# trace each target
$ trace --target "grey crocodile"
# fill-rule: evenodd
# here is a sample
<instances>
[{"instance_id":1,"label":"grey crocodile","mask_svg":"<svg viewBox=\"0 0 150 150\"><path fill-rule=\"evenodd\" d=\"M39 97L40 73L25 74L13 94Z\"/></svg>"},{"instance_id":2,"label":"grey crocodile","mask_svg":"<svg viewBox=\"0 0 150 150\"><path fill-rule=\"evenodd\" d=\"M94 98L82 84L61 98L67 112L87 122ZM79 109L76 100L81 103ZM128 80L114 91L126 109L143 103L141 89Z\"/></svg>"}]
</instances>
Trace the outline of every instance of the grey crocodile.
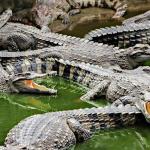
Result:
<instances>
[{"instance_id":1,"label":"grey crocodile","mask_svg":"<svg viewBox=\"0 0 150 150\"><path fill-rule=\"evenodd\" d=\"M9 49L7 50L11 51L34 49L34 50L36 49L53 46L67 45L72 44L85 44L87 43L90 44L94 43L87 40L74 37L63 35L56 33L44 33L39 29L35 27L18 23L11 23L6 21L8 20L7 18L11 15L6 11L2 17L2 18L6 18L5 21L0 21L3 27L1 28L0 33L0 42L1 50L6 49L4 50ZM95 45L97 45L96 43Z\"/></svg>"},{"instance_id":2,"label":"grey crocodile","mask_svg":"<svg viewBox=\"0 0 150 150\"><path fill-rule=\"evenodd\" d=\"M131 24L127 24L119 26L108 27L94 30L95 31L92 31L85 36L85 39L96 42L101 43L117 46L121 48L124 48L134 46L134 45L139 43L142 44L150 44L150 26L149 22L143 22L145 23Z\"/></svg>"},{"instance_id":3,"label":"grey crocodile","mask_svg":"<svg viewBox=\"0 0 150 150\"><path fill-rule=\"evenodd\" d=\"M91 136L94 131L120 127L132 125L138 122L142 117L139 111L134 106L126 105L128 106L117 107L113 106L109 106L104 108L98 108L84 109L69 111L57 112L53 113L49 113L42 115L36 115L28 118L22 121L10 131L6 139L6 147L1 148L1 150L19 150L23 149L28 150L36 150L34 149L41 150L64 150L69 148L74 145L78 142L86 141Z\"/></svg>"},{"instance_id":4,"label":"grey crocodile","mask_svg":"<svg viewBox=\"0 0 150 150\"><path fill-rule=\"evenodd\" d=\"M120 70L110 70L97 66L81 63L78 64L74 62L65 61L61 59L60 60L51 58L43 58L41 62L42 69L42 73L46 73L46 70L53 71L57 71L57 75L74 81L81 84L89 89L87 93L80 98L83 100L92 99L97 96L105 95L108 100L113 103L111 104L113 105L102 108L98 108L84 109L69 111L49 113L41 115L32 116L22 121L9 132L6 139L5 144L6 147L3 149L10 150L29 149L29 150L38 149L42 150L49 149L67 149L78 141L82 141L86 140L91 136L94 131L98 130L107 129L126 126L135 124L139 120L144 118L143 115L144 115L147 121L150 122L149 99L150 94L149 89L150 74L149 76L150 68L148 67L142 67L132 71Z\"/></svg>"},{"instance_id":5,"label":"grey crocodile","mask_svg":"<svg viewBox=\"0 0 150 150\"><path fill-rule=\"evenodd\" d=\"M93 45L89 45L88 44L84 45L79 45L81 46L75 45L59 46L55 47L39 49L35 51L17 52L0 52L0 63L6 65L10 62L12 66L16 61L17 59L30 58L32 61L32 58L37 57L40 59L51 56L53 57L62 58L65 60L73 61L82 63L83 62L87 63L101 66L105 68L116 68L129 69L133 69L139 66L145 62L150 60L150 46L148 45L142 44L138 44L135 46L130 48L124 49L114 48L105 44L101 49L99 46L93 48ZM105 52L104 49L108 49Z\"/></svg>"},{"instance_id":6,"label":"grey crocodile","mask_svg":"<svg viewBox=\"0 0 150 150\"><path fill-rule=\"evenodd\" d=\"M100 67L96 65L85 64L85 62L79 63L72 61L67 60L65 61L59 58L62 58L61 53L59 56L55 55L54 51L47 49L46 48L44 52L42 48L41 50L24 52L17 52L17 54L14 52L1 52L0 54L1 60L1 64L3 68L8 74L13 75L22 73L27 72L34 72L40 74L46 74L52 71L56 71L59 76L64 76L62 77L68 78L86 86L92 89L96 86L96 88L99 92L100 87L104 90L108 86L113 88L108 88L108 90L105 94L108 96L106 97L112 101L114 101L125 94L125 95L129 95L136 98L137 99L138 94L137 90L140 90L140 94L139 95L148 88L149 82L148 78L150 77L149 74L149 67L138 68L134 70L124 70L116 68L108 68L110 69ZM111 90L118 90L117 94L114 93L116 92ZM114 87L118 88L116 89L112 87L116 84L118 84ZM129 82L128 84L124 84L124 82ZM129 94L133 92L133 96ZM138 89L135 88L137 84L138 88ZM134 89L135 93L132 91ZM55 57L55 59L53 58L51 57ZM101 82L102 80L103 84ZM120 87L123 86L122 88Z\"/></svg>"},{"instance_id":7,"label":"grey crocodile","mask_svg":"<svg viewBox=\"0 0 150 150\"><path fill-rule=\"evenodd\" d=\"M3 65L1 62L0 67L0 73L1 71L0 78L0 92L9 92L24 93L41 94L46 94L53 95L57 93L57 90L51 89L46 87L42 85L38 85L37 83L32 80L34 79L43 77L47 75L52 75L56 73L54 72L48 72L44 74L45 73L38 73L38 61L35 60L34 64L35 65L31 67L35 69L29 70L28 67L28 63L25 58L23 59L17 59L17 58L14 60L18 62L16 64L12 66L8 66L8 68L7 69L3 69L5 68L5 62Z\"/></svg>"},{"instance_id":8,"label":"grey crocodile","mask_svg":"<svg viewBox=\"0 0 150 150\"><path fill-rule=\"evenodd\" d=\"M124 50L122 49L114 48L114 46L110 46L100 43L93 43L93 41L89 41L84 39L63 35L56 33L43 33L38 29L32 26L22 25L24 24L10 23L6 23L0 31L1 35L0 40L0 46L1 50L15 51L18 50L18 51L32 49L39 49L47 47L57 47L52 50L60 52L65 58L71 61L71 60L78 61L83 61L101 65L106 66L111 66L108 64L114 65L118 65L122 68L131 69L139 65L139 62L134 61L136 57L141 56L142 57L143 55L143 59L137 60L141 62L142 62L149 59L149 48L145 46L143 48L133 47ZM63 48L61 52L60 49L62 49L56 46L66 46L64 47ZM140 41L145 39L139 36ZM148 41L149 37L147 34L147 41ZM136 52L132 55L133 50ZM133 56L135 57L134 59L129 56ZM11 33L8 32L11 31ZM132 42L131 45L132 47Z\"/></svg>"}]
</instances>

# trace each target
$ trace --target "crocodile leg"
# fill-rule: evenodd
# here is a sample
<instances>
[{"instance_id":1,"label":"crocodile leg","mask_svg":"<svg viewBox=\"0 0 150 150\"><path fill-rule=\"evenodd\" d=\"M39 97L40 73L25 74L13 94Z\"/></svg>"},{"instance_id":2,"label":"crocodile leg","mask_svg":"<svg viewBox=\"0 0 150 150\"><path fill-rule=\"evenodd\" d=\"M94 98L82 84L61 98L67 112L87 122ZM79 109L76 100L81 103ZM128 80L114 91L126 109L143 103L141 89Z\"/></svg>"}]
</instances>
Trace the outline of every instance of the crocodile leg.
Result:
<instances>
[{"instance_id":1,"label":"crocodile leg","mask_svg":"<svg viewBox=\"0 0 150 150\"><path fill-rule=\"evenodd\" d=\"M123 6L116 9L116 13L115 14L112 18L115 18L113 19L118 18L119 18L123 16L125 13L127 8L127 4L124 4Z\"/></svg>"},{"instance_id":2,"label":"crocodile leg","mask_svg":"<svg viewBox=\"0 0 150 150\"><path fill-rule=\"evenodd\" d=\"M62 19L62 23L65 24L69 24L70 22L69 14L64 11L60 9L58 9L57 12L59 14L57 14L60 19Z\"/></svg>"},{"instance_id":3,"label":"crocodile leg","mask_svg":"<svg viewBox=\"0 0 150 150\"><path fill-rule=\"evenodd\" d=\"M125 13L127 9L127 4L124 2L125 3L121 2L117 1L119 2L115 4L117 5L114 6L114 8L116 11L115 15L111 18L118 18L122 17Z\"/></svg>"},{"instance_id":4,"label":"crocodile leg","mask_svg":"<svg viewBox=\"0 0 150 150\"><path fill-rule=\"evenodd\" d=\"M67 0L67 1L70 5L71 6L75 9L71 9L68 13L71 17L72 16L76 14L79 14L81 12L81 8L80 5L73 0Z\"/></svg>"},{"instance_id":5,"label":"crocodile leg","mask_svg":"<svg viewBox=\"0 0 150 150\"><path fill-rule=\"evenodd\" d=\"M31 11L28 7L28 9L19 10L18 12L12 14L14 15L10 17L12 18L9 19L9 21L14 22L19 22L24 24L33 25L32 21L33 23Z\"/></svg>"},{"instance_id":6,"label":"crocodile leg","mask_svg":"<svg viewBox=\"0 0 150 150\"><path fill-rule=\"evenodd\" d=\"M69 126L75 135L77 139L78 142L82 142L88 140L91 136L92 135L90 131L82 127L82 126L76 119L72 118L71 118L67 120L67 122Z\"/></svg>"},{"instance_id":7,"label":"crocodile leg","mask_svg":"<svg viewBox=\"0 0 150 150\"><path fill-rule=\"evenodd\" d=\"M83 100L89 100L94 99L95 96L98 96L103 94L110 84L110 81L109 80L105 80L103 81L99 83L97 83L99 84L90 90L84 95L79 99Z\"/></svg>"},{"instance_id":8,"label":"crocodile leg","mask_svg":"<svg viewBox=\"0 0 150 150\"><path fill-rule=\"evenodd\" d=\"M25 35L27 34L17 32L11 33L7 36L5 38L5 32L4 34L4 38L3 35L3 31L2 33L2 37L0 45L1 46L5 49L8 49L10 51L15 51L26 50L32 48L30 49L35 49L36 42L35 41L33 37L29 35Z\"/></svg>"},{"instance_id":9,"label":"crocodile leg","mask_svg":"<svg viewBox=\"0 0 150 150\"><path fill-rule=\"evenodd\" d=\"M72 10L71 10L67 13L71 16L81 13L79 12L81 12L80 9L74 9Z\"/></svg>"},{"instance_id":10,"label":"crocodile leg","mask_svg":"<svg viewBox=\"0 0 150 150\"><path fill-rule=\"evenodd\" d=\"M44 19L44 23L41 28L43 29L44 28L49 26L47 25L54 23L52 22L58 18L61 19L63 24L68 24L70 21L69 14L62 10L63 9L55 8L55 9L54 8L50 14L49 12L49 16L48 14Z\"/></svg>"}]
</instances>

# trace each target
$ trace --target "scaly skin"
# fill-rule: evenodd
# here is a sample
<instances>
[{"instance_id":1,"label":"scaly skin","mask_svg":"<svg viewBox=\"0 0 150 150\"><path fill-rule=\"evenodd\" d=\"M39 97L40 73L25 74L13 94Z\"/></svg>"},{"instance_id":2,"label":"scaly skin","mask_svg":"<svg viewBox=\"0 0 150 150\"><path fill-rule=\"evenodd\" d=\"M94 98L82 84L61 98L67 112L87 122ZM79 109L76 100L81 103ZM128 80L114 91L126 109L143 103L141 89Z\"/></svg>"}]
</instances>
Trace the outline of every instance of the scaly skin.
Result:
<instances>
[{"instance_id":1,"label":"scaly skin","mask_svg":"<svg viewBox=\"0 0 150 150\"><path fill-rule=\"evenodd\" d=\"M47 47L57 46L64 45L75 45L73 44L83 45L88 43L89 45L94 43L87 40L75 37L68 36L56 33L50 33L52 32L46 33L44 33L40 30L32 26L25 25L17 23L7 23L0 31L3 36L0 37L0 38L4 40L1 41L5 41L6 44L9 40L7 42L7 39L12 39L14 38L13 35L16 34L15 38L16 40L17 37L17 41L21 40L22 42L22 39L27 46L23 48L20 42L15 43L15 44L11 42L9 48L10 46L10 51L14 51L15 47L18 51L18 49L23 50L32 48L31 47L30 45L33 45L33 49L37 49ZM93 45L93 47L99 45L98 43L97 43ZM7 45L1 49L4 50ZM28 42L29 43L31 44L28 45ZM18 37L17 35L18 33ZM30 41L32 42L29 42ZM3 44L2 45L3 47Z\"/></svg>"},{"instance_id":2,"label":"scaly skin","mask_svg":"<svg viewBox=\"0 0 150 150\"><path fill-rule=\"evenodd\" d=\"M134 45L139 43L142 44L150 44L150 24L147 22L143 23L135 24L126 24L121 26L109 27L98 29L92 31L85 36L85 39L96 42L106 44L113 45L118 47L123 48L134 46Z\"/></svg>"},{"instance_id":3,"label":"scaly skin","mask_svg":"<svg viewBox=\"0 0 150 150\"><path fill-rule=\"evenodd\" d=\"M91 41L87 40L92 40L96 42L102 42L105 44L113 45L118 46L121 48L129 47L133 46L138 43L148 44L150 43L149 30L150 25L145 23L146 24L136 24L132 25L120 26L110 28L106 28L94 31L93 31L86 36L86 39L82 39L74 37L63 35L56 33L44 33L40 30L34 27L21 24L13 23L6 23L4 27L0 30L1 34L0 43L1 49L9 49L9 51L20 50L36 49L53 46L68 45L92 45L93 49L97 47L98 46L104 49L104 52L106 48L104 45L96 43L95 44ZM21 41L23 41L23 45L22 43Z\"/></svg>"},{"instance_id":4,"label":"scaly skin","mask_svg":"<svg viewBox=\"0 0 150 150\"><path fill-rule=\"evenodd\" d=\"M91 63L109 67L109 66L114 65L118 65L122 68L131 69L139 65L140 62L144 62L145 60L149 60L149 49L146 45L142 48L140 45L139 48L135 47L123 50L121 50L112 46L90 42L87 40L82 39L74 37L63 35L55 33L43 33L38 29L34 27L20 24L11 23L7 23L0 31L2 36L0 41L1 45L1 49L3 50L5 49L10 51L17 50L22 50L35 49L54 46L55 47L57 47L51 50L57 51L63 55L65 59L69 59L70 61L74 60L75 61L80 61L84 60L85 62L89 62ZM59 45L63 45L64 50L60 51L61 48L55 46L59 46ZM139 60L138 57L143 56L143 59ZM22 47L22 42L19 41L24 41ZM135 53L132 53L134 49ZM11 33L8 32L11 31Z\"/></svg>"},{"instance_id":5,"label":"scaly skin","mask_svg":"<svg viewBox=\"0 0 150 150\"><path fill-rule=\"evenodd\" d=\"M135 68L139 66L144 62L150 60L150 47L149 45L145 45L139 44L133 47L128 48L126 49L122 49L114 48L110 46L106 45L101 46L103 47L98 46L94 48L93 49L93 45L89 45L88 44L84 45L79 45L81 46L75 45L61 46L53 47L49 48L39 49L35 51L19 52L0 52L0 59L1 64L6 65L6 64L11 62L11 64L18 59L25 58L27 57L32 59L32 58L36 57L40 58L52 56L59 58L62 58L66 60L78 62L83 62L101 66L107 68L114 68L131 69ZM104 51L105 48L108 51Z\"/></svg>"},{"instance_id":6,"label":"scaly skin","mask_svg":"<svg viewBox=\"0 0 150 150\"><path fill-rule=\"evenodd\" d=\"M142 117L139 111L133 106L128 105L120 107L110 106L102 108L81 109L77 110L59 112L49 113L41 115L35 115L26 119L22 121L9 132L7 136L5 144L6 144L5 150L19 150L23 149L34 150L47 150L45 149L54 150L64 150L69 148L79 142L87 140L92 134L95 131L99 130L103 130L113 128L118 128L126 126L132 125L138 122Z\"/></svg>"},{"instance_id":7,"label":"scaly skin","mask_svg":"<svg viewBox=\"0 0 150 150\"><path fill-rule=\"evenodd\" d=\"M53 89L49 89L44 86L39 85L31 80L37 78L42 78L43 76L55 74L55 72L48 72L44 74L40 72L39 74L38 71L38 66L39 68L38 62L39 64L38 59L35 59L34 63L33 67L32 65L33 70L28 68L28 63L26 59L27 58L21 59L22 58L14 60L17 62L17 63L13 65L12 66L8 59L7 61L9 64L9 66L7 68L4 62L4 64L0 64L0 73L1 71L0 78L0 92L10 92L23 93L40 94L49 94L49 95L58 93L57 92L57 91ZM55 57L54 55L51 56ZM13 62L11 63L13 64Z\"/></svg>"},{"instance_id":8,"label":"scaly skin","mask_svg":"<svg viewBox=\"0 0 150 150\"><path fill-rule=\"evenodd\" d=\"M131 71L115 70L106 69L96 66L83 63L79 64L72 62L50 58L45 57L41 59L41 66L43 66L41 72L44 73L48 70L51 71L57 71L57 75L72 80L81 84L88 88L90 90L80 99L92 99L97 96L105 95L113 104L109 106L102 108L98 108L84 109L69 111L60 112L43 114L44 115L36 115L28 118L24 120L11 130L8 135L6 139L5 145L6 145L5 149L14 149L18 150L23 148L31 150L36 149L44 150L45 149L50 149L54 150L59 149L67 149L73 145L78 141L83 141L88 139L95 130L107 129L112 128L121 127L129 125L133 125L138 120L143 118L141 114L144 114L148 122L149 120L149 112L146 106L149 105L149 92L150 78L149 73L150 67L142 67L138 69ZM28 67L33 66L33 59Z\"/></svg>"},{"instance_id":9,"label":"scaly skin","mask_svg":"<svg viewBox=\"0 0 150 150\"><path fill-rule=\"evenodd\" d=\"M33 15L35 19L36 24L37 24L42 28L45 30L47 26L59 17L64 21L62 22L66 24L70 22L69 19L69 15L73 15L80 12L80 9L83 7L93 6L102 7L107 7L115 9L116 11L115 16L114 14L113 18L118 18L122 16L123 16L126 11L127 7L126 0L104 0L103 1L99 0L98 1L94 0L55 0L37 0L32 10Z\"/></svg>"},{"instance_id":10,"label":"scaly skin","mask_svg":"<svg viewBox=\"0 0 150 150\"><path fill-rule=\"evenodd\" d=\"M8 9L9 10L7 10L4 12L3 13L0 17L0 29L5 25L12 15L12 11Z\"/></svg>"},{"instance_id":11,"label":"scaly skin","mask_svg":"<svg viewBox=\"0 0 150 150\"><path fill-rule=\"evenodd\" d=\"M149 22L150 20L150 11L148 11L143 14L138 15L134 17L132 17L128 19L127 18L124 22L123 20L123 24L129 24L138 23L142 23Z\"/></svg>"},{"instance_id":12,"label":"scaly skin","mask_svg":"<svg viewBox=\"0 0 150 150\"><path fill-rule=\"evenodd\" d=\"M46 74L50 72L51 71L57 71L57 74L66 78L68 78L86 86L90 89L94 89L95 86L97 91L99 91L100 87L103 92L101 93L98 92L99 96L100 95L105 93L107 98L112 102L125 96L136 97L136 99L143 99L143 94L146 90L148 91L150 78L149 73L149 67L139 68L135 70L126 70L124 71L120 69L115 68L105 69L101 67L83 63L69 62L69 60L64 61L64 60L51 59L51 57L54 57L59 59L61 56L57 56L57 54L53 53L47 49L43 52L43 50L42 50L30 52L30 51L23 53L25 52L10 53L10 57L8 52L1 52L1 62L2 66L5 71L6 72L11 75L16 74L22 74L25 72L34 72L40 74ZM93 95L89 97L85 96L82 99L85 97L85 99L90 99L97 94L92 92ZM104 84L101 84L101 80L102 82ZM115 84L115 88L113 87ZM103 91L106 90L106 92Z\"/></svg>"}]
</instances>

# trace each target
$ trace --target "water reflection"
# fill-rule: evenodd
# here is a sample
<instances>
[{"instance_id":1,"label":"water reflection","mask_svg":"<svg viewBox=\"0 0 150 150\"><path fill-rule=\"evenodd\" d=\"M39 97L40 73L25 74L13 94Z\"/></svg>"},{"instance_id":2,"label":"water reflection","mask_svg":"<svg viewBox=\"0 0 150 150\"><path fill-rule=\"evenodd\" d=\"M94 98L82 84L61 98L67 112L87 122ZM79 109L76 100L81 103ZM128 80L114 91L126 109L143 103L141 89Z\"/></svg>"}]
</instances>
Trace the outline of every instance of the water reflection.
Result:
<instances>
[{"instance_id":1,"label":"water reflection","mask_svg":"<svg viewBox=\"0 0 150 150\"><path fill-rule=\"evenodd\" d=\"M88 149L95 150L149 150L150 146L149 139L150 139L149 132L150 128L146 126L141 130L142 127L131 128L118 130L108 131L107 131L100 133L96 133L89 141L82 144L76 146L76 150L81 150L79 149L86 150L90 150Z\"/></svg>"}]
</instances>

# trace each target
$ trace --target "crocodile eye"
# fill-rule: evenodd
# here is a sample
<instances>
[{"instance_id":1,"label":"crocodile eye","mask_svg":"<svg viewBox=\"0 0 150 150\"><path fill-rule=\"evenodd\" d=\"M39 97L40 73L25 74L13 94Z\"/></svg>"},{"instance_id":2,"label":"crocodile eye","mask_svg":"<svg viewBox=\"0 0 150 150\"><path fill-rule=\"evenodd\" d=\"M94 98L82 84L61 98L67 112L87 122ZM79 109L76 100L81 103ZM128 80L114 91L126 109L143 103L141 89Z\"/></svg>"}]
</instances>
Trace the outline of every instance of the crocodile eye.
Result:
<instances>
[{"instance_id":1,"label":"crocodile eye","mask_svg":"<svg viewBox=\"0 0 150 150\"><path fill-rule=\"evenodd\" d=\"M139 52L135 54L137 55L135 56L140 56L144 53L141 52Z\"/></svg>"},{"instance_id":2,"label":"crocodile eye","mask_svg":"<svg viewBox=\"0 0 150 150\"><path fill-rule=\"evenodd\" d=\"M129 55L133 58L135 58L142 55L144 53L142 51L138 51L137 53L136 51L130 54L132 55Z\"/></svg>"}]
</instances>

